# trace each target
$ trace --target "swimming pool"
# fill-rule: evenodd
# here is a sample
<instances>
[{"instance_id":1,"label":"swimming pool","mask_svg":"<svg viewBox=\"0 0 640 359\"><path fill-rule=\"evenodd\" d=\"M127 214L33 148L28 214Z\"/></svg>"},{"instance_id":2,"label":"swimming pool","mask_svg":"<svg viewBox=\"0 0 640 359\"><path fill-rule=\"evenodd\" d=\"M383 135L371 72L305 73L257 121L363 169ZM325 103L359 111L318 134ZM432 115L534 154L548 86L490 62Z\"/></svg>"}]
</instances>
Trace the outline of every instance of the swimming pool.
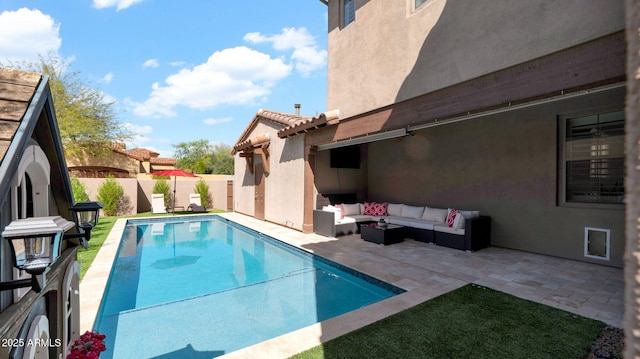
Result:
<instances>
[{"instance_id":1,"label":"swimming pool","mask_svg":"<svg viewBox=\"0 0 640 359\"><path fill-rule=\"evenodd\" d=\"M135 353L137 357L188 358L212 358L345 313L404 292L400 289L217 216L137 220L129 220L123 234L94 328L107 335L107 350L102 357L125 358Z\"/></svg>"}]
</instances>

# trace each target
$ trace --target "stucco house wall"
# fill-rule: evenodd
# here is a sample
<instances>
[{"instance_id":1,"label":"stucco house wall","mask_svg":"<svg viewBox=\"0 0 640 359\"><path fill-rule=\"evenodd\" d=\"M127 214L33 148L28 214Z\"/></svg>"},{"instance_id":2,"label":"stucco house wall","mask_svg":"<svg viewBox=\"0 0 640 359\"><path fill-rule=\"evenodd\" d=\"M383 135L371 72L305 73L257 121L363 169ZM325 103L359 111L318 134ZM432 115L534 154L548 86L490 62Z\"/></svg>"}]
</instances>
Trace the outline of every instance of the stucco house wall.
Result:
<instances>
[{"instance_id":1,"label":"stucco house wall","mask_svg":"<svg viewBox=\"0 0 640 359\"><path fill-rule=\"evenodd\" d=\"M414 1L394 0L355 0L355 21L345 26L342 22L342 1L328 1L328 107L340 110L340 121L305 132L307 145L316 146L314 181L319 193L356 192L359 200L380 201L479 210L492 218L492 245L524 250L622 267L624 203L603 204L564 203L564 160L561 156L565 135L562 131L565 116L590 115L622 110L624 106L625 71L624 6L622 1L539 2L477 1L470 3L441 0L431 0L414 10ZM329 163L329 148L358 142L362 143L361 170L331 169ZM585 257L585 227L610 230L610 259ZM391 140L376 141L380 136L397 136Z\"/></svg>"},{"instance_id":2,"label":"stucco house wall","mask_svg":"<svg viewBox=\"0 0 640 359\"><path fill-rule=\"evenodd\" d=\"M327 109L340 108L342 118L346 118L485 75L534 59L539 58L624 29L624 5L622 0L605 1L597 0L571 1L527 1L489 0L467 2L444 0L431 0L414 11L412 0L356 0L356 22L343 27L341 23L341 1L328 1L329 30L328 37L328 86Z\"/></svg>"},{"instance_id":3,"label":"stucco house wall","mask_svg":"<svg viewBox=\"0 0 640 359\"><path fill-rule=\"evenodd\" d=\"M87 156L76 157L70 156L67 159L67 165L72 170L77 168L80 169L87 167L93 168L97 167L104 168L110 168L127 171L130 175L134 176L142 171L141 165L140 161L121 153L115 152L110 152L101 157Z\"/></svg>"},{"instance_id":4,"label":"stucco house wall","mask_svg":"<svg viewBox=\"0 0 640 359\"><path fill-rule=\"evenodd\" d=\"M265 214L265 219L269 221L297 229L302 231L304 200L303 187L304 183L300 180L302 176L304 168L304 160L303 156L304 144L304 136L297 136L291 138L272 141L269 149L271 153L271 171L266 178L266 186L265 195L266 199Z\"/></svg>"},{"instance_id":5,"label":"stucco house wall","mask_svg":"<svg viewBox=\"0 0 640 359\"><path fill-rule=\"evenodd\" d=\"M367 200L479 211L492 217L491 245L499 246L619 267L623 266L624 240L624 202L608 209L603 209L593 204L589 209L560 205L558 195L558 147L563 135L558 133L558 115L583 111L588 108L614 106L620 111L624 108L625 88L560 103L553 103L428 129L398 141L391 139L368 144ZM611 230L611 254L609 260L584 257L585 227Z\"/></svg>"},{"instance_id":6,"label":"stucco house wall","mask_svg":"<svg viewBox=\"0 0 640 359\"><path fill-rule=\"evenodd\" d=\"M284 139L279 138L277 133L285 126L262 120L257 122L245 137L250 138L264 135L268 135L270 139L269 152L269 172L265 174L264 182L265 188L265 220L291 227L302 231L303 217L303 184L301 180L304 168L303 150L304 146L304 137L300 136ZM255 212L255 175L250 170L245 159L236 152L234 170L234 211L253 216ZM261 156L254 154L254 165L263 163Z\"/></svg>"}]
</instances>

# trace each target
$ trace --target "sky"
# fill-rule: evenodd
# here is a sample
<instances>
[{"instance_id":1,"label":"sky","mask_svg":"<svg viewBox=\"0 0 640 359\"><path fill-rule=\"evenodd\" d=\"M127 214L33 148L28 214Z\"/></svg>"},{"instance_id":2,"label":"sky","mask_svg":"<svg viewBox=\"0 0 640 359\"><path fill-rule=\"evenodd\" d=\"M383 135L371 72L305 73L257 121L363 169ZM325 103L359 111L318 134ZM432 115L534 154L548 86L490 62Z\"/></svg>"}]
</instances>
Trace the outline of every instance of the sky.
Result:
<instances>
[{"instance_id":1,"label":"sky","mask_svg":"<svg viewBox=\"0 0 640 359\"><path fill-rule=\"evenodd\" d=\"M172 157L177 144L205 139L214 144L234 145L260 108L295 114L294 103L301 103L301 115L314 116L326 110L327 16L327 6L317 0L248 0L242 1L176 0L0 0L0 64L38 61L39 56L56 56L69 64L69 68L94 89L103 93L105 100L113 102L117 121L136 135L127 144L127 148L143 147L160 153L160 157Z\"/></svg>"}]
</instances>

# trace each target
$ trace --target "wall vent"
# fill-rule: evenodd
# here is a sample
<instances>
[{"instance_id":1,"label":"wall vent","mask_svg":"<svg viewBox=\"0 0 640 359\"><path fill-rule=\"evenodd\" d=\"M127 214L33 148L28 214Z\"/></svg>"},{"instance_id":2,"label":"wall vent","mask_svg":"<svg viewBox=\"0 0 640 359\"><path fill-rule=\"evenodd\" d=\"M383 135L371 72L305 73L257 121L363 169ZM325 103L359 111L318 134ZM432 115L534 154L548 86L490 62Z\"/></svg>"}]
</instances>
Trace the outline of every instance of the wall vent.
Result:
<instances>
[{"instance_id":1,"label":"wall vent","mask_svg":"<svg viewBox=\"0 0 640 359\"><path fill-rule=\"evenodd\" d=\"M603 229L599 228L585 227L584 248L584 257L606 260L610 260L610 229Z\"/></svg>"}]
</instances>

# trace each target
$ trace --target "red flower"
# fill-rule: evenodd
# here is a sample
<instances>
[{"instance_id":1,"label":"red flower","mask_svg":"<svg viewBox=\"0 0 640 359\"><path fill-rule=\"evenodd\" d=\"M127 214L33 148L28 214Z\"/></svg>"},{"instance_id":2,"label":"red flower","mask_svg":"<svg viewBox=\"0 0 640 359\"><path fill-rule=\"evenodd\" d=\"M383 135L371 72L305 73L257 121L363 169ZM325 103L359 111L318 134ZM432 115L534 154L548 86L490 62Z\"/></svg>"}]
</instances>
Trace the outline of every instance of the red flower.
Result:
<instances>
[{"instance_id":1,"label":"red flower","mask_svg":"<svg viewBox=\"0 0 640 359\"><path fill-rule=\"evenodd\" d=\"M79 337L80 338L73 343L70 353L67 355L67 359L98 359L101 352L105 351L106 347L103 341L106 337L105 335L100 333L87 331Z\"/></svg>"}]
</instances>

